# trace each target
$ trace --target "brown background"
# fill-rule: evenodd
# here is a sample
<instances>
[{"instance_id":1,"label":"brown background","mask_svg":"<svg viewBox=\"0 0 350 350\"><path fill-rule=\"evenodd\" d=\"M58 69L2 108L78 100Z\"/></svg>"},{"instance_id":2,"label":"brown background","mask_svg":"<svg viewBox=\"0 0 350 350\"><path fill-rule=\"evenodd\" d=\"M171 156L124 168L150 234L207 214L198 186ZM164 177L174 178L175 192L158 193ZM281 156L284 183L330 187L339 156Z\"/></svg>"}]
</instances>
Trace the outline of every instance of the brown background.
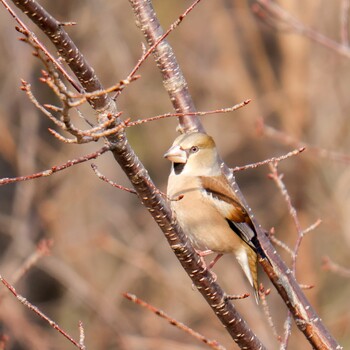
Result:
<instances>
[{"instance_id":1,"label":"brown background","mask_svg":"<svg viewBox=\"0 0 350 350\"><path fill-rule=\"evenodd\" d=\"M51 177L0 187L0 273L10 281L15 272L35 249L35 244L42 238L54 239L51 256L43 258L16 286L17 290L78 340L78 320L85 324L86 345L91 349L201 349L205 346L122 297L121 292L131 292L207 336L230 348L235 347L202 298L191 286L191 282L172 253L157 226L135 196L114 189L96 178L88 163L83 163ZM198 110L208 110L230 106L249 98L253 101L242 110L230 114L202 117L205 128L216 140L220 152L229 166L243 165L285 153L294 148L257 133L257 121L263 117L268 124L308 144L343 153L349 152L349 104L350 60L305 38L266 25L255 18L247 1L217 0L202 2L169 38L185 75ZM350 173L348 164L320 157L310 149L301 155L283 162L280 168L303 227L307 228L319 218L323 220L322 225L304 238L298 260L297 277L300 283L316 285L306 294L336 338L347 348L350 344L349 279L322 270L322 257L328 256L338 263L349 267ZM16 39L20 36L14 29L15 22L1 6L0 11L0 177L20 176L46 169L97 149L102 143L77 146L61 144L48 133L47 128L53 126L28 100L19 88L21 77L31 83L40 102L57 103L51 92L39 80L41 65L31 54L31 48ZM136 27L129 3L125 1L41 1L59 21L76 21L78 25L67 29L106 87L126 77L141 55L143 38ZM262 225L268 229L275 227L277 237L293 247L296 239L296 230L285 203L273 182L267 178L268 166L237 174L242 190ZM66 340L1 288L0 331L10 337L8 349L61 349L70 347ZM168 119L128 129L130 142L159 188L165 191L169 165L162 156L176 135L176 120ZM140 70L142 78L127 88L118 101L119 110L134 120L173 111L172 106L162 86L160 74L150 58ZM280 2L292 15L337 41L340 36L340 1L285 1ZM279 347L261 309L250 298L235 303L253 329L270 350ZM214 269L220 282L228 293L252 292L232 256L225 256ZM155 0L154 6L165 29L190 5L189 1ZM128 186L127 181L110 154L106 154L94 162L105 175L118 183ZM274 289L268 300L277 331L282 335L286 311ZM299 331L293 328L290 349L309 347ZM81 108L92 122L95 116L89 108ZM267 289L271 285L261 273L261 280ZM278 247L286 261L290 262L289 256Z\"/></svg>"}]
</instances>

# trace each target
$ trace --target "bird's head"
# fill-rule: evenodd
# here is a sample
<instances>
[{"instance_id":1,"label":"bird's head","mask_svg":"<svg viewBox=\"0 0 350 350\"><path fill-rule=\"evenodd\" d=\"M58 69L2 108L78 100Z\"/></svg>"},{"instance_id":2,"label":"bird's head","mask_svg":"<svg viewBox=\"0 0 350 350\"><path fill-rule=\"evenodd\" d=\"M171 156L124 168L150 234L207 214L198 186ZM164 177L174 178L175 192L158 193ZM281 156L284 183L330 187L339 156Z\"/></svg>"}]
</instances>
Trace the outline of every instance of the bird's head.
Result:
<instances>
[{"instance_id":1,"label":"bird's head","mask_svg":"<svg viewBox=\"0 0 350 350\"><path fill-rule=\"evenodd\" d=\"M184 134L176 138L172 146L163 156L173 163L173 168L176 175L182 174L196 176L211 176L216 175L220 172L219 159L214 141L212 137L206 134L197 132L190 133Z\"/></svg>"}]
</instances>

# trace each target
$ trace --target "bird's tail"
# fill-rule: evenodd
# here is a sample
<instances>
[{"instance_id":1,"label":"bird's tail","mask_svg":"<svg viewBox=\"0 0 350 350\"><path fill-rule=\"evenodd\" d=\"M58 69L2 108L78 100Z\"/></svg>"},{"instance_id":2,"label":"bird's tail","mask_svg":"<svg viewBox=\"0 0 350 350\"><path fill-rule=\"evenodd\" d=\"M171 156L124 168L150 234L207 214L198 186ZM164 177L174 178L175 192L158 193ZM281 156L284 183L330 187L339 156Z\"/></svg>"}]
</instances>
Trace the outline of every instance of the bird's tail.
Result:
<instances>
[{"instance_id":1,"label":"bird's tail","mask_svg":"<svg viewBox=\"0 0 350 350\"><path fill-rule=\"evenodd\" d=\"M254 293L257 304L259 303L259 288L258 284L257 261L257 255L251 247L244 243L236 252L235 250L235 255L247 278L250 283L254 289Z\"/></svg>"}]
</instances>

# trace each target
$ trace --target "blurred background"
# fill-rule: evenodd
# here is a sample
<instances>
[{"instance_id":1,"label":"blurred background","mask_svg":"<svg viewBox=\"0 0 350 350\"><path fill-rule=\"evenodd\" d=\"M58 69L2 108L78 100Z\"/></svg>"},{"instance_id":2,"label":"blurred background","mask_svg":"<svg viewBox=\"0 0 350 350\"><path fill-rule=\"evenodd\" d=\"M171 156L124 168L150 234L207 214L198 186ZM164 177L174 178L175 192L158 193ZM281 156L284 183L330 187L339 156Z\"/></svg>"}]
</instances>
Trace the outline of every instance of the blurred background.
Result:
<instances>
[{"instance_id":1,"label":"blurred background","mask_svg":"<svg viewBox=\"0 0 350 350\"><path fill-rule=\"evenodd\" d=\"M350 280L322 268L322 258L327 256L338 264L349 267L350 223L350 177L349 160L342 162L320 154L320 148L349 155L350 137L349 103L350 60L307 39L259 20L253 12L254 1L218 0L202 2L169 37L197 108L201 111L227 107L251 98L249 106L233 113L202 117L205 128L216 140L220 153L230 167L240 166L283 154L297 147L262 132L261 122L313 147L298 156L282 162L279 167L304 230L320 218L323 223L303 239L297 265L297 278L300 283L315 286L305 293L329 329L345 348L350 347ZM148 311L124 299L122 292L133 293L199 332L229 348L236 347L198 292L191 287L191 282L172 253L159 228L134 195L115 189L98 179L87 162L46 178L0 187L0 274L10 282L35 250L37 243L44 238L53 240L51 254L42 258L15 284L17 291L37 306L75 338L79 339L78 320L84 323L87 347L95 349L206 349L205 345L186 335ZM38 81L42 67L29 46L19 41L12 17L0 7L0 178L31 174L97 150L103 144L72 145L62 144L48 133L47 127L55 127L32 104L19 88L21 79L28 80L41 103L58 103L46 86ZM48 0L39 2L59 20L77 22L76 26L66 28L106 88L126 77L141 56L143 37L137 27L128 1ZM266 166L236 174L239 184L260 223L267 229L275 228L276 237L293 248L297 237L296 229L280 192L268 177L270 169ZM17 301L5 288L0 286L0 334L8 336L7 349L51 349L74 348L68 341ZM162 156L176 136L176 119L167 119L128 129L129 140L158 187L165 192L170 165ZM150 57L140 70L142 78L128 87L118 99L118 106L125 118L138 119L171 112L172 107L154 62ZM302 22L335 40L340 41L341 1L285 0L277 2ZM252 328L270 350L279 347L261 307L255 305L253 298L234 302ZM225 256L214 268L220 284L231 294L251 292L233 256ZM190 1L153 0L154 5L163 27L167 28L190 5ZM120 185L130 186L111 154L106 154L94 161L102 173ZM282 335L287 311L273 287L268 302L278 334ZM289 349L309 348L308 343L293 325ZM82 109L88 119L94 122L94 113L87 107ZM260 279L266 288L272 287L261 270ZM30 22L21 16L43 41L48 42ZM289 265L291 256L277 247Z\"/></svg>"}]
</instances>

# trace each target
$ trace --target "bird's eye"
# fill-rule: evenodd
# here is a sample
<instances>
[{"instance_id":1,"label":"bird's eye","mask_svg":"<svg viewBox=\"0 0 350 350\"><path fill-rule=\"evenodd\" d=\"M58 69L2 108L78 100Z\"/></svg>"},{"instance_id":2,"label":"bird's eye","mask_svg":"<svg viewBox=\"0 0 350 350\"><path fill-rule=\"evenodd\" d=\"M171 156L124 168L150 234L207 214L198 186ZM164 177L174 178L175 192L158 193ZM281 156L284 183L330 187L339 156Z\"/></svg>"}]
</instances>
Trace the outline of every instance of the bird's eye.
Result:
<instances>
[{"instance_id":1,"label":"bird's eye","mask_svg":"<svg viewBox=\"0 0 350 350\"><path fill-rule=\"evenodd\" d=\"M190 148L190 152L193 153L194 153L198 152L199 148L198 146L193 146Z\"/></svg>"}]
</instances>

